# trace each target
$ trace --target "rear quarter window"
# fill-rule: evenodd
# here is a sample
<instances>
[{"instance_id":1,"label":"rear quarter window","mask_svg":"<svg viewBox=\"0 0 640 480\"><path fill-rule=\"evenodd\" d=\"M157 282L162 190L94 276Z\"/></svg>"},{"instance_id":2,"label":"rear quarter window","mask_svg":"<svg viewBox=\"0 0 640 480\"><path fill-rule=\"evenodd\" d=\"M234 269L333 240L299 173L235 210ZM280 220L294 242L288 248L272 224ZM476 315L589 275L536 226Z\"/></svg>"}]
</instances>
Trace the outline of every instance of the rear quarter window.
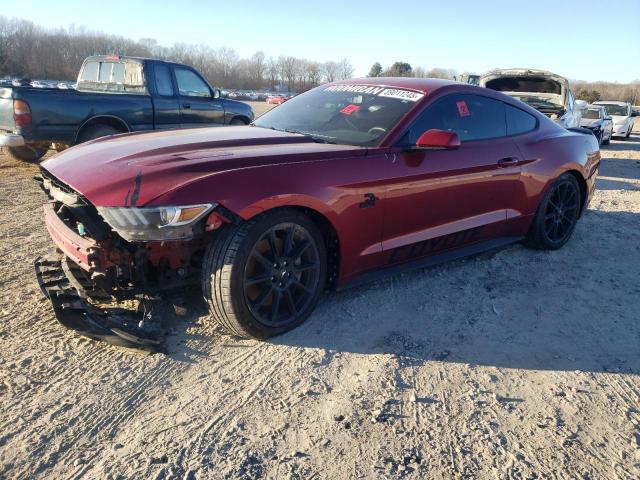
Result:
<instances>
[{"instance_id":1,"label":"rear quarter window","mask_svg":"<svg viewBox=\"0 0 640 480\"><path fill-rule=\"evenodd\" d=\"M537 119L530 114L518 108L509 105L505 105L506 109L507 133L510 136L523 134L534 130L537 126Z\"/></svg>"}]
</instances>

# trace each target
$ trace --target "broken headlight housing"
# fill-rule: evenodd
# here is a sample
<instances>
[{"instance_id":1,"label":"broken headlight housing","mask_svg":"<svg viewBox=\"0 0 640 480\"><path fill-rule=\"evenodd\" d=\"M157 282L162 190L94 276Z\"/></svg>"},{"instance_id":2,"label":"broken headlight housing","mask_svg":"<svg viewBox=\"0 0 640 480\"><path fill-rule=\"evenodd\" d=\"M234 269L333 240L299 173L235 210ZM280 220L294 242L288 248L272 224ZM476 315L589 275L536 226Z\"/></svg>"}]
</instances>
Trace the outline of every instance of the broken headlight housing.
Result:
<instances>
[{"instance_id":1,"label":"broken headlight housing","mask_svg":"<svg viewBox=\"0 0 640 480\"><path fill-rule=\"evenodd\" d=\"M134 207L97 207L98 212L110 227L126 240L131 242L144 241L190 240L193 236L193 226L202 218L214 208L216 204L202 204L198 205L157 207L138 208Z\"/></svg>"}]
</instances>

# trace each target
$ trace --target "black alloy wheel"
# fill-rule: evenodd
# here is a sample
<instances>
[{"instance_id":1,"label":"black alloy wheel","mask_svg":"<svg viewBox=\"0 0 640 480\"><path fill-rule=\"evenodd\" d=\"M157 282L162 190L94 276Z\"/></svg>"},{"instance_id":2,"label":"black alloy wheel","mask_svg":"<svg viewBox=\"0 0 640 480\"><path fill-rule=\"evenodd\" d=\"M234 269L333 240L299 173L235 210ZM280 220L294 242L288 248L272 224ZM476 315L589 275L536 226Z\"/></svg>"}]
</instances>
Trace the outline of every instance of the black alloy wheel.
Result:
<instances>
[{"instance_id":1,"label":"black alloy wheel","mask_svg":"<svg viewBox=\"0 0 640 480\"><path fill-rule=\"evenodd\" d=\"M547 208L545 214L545 234L552 242L557 243L563 242L569 234L570 235L577 220L579 207L579 192L575 187L573 183L566 181L556 185L547 203Z\"/></svg>"},{"instance_id":2,"label":"black alloy wheel","mask_svg":"<svg viewBox=\"0 0 640 480\"><path fill-rule=\"evenodd\" d=\"M561 247L568 241L572 234L579 218L583 199L577 179L571 173L564 173L550 187L540 204L526 240L527 244L535 248L548 249L557 249Z\"/></svg>"},{"instance_id":3,"label":"black alloy wheel","mask_svg":"<svg viewBox=\"0 0 640 480\"><path fill-rule=\"evenodd\" d=\"M203 262L202 288L212 319L228 333L247 338L265 339L291 330L306 320L315 307L324 289L327 272L327 244L322 232L312 219L303 212L295 209L283 208L261 214L250 221L224 226L216 233L207 248Z\"/></svg>"},{"instance_id":4,"label":"black alloy wheel","mask_svg":"<svg viewBox=\"0 0 640 480\"><path fill-rule=\"evenodd\" d=\"M244 279L244 293L248 308L257 320L266 326L275 327L290 323L313 301L320 279L320 259L317 245L308 231L303 227L294 223L282 223L274 226L264 233L254 245L245 266Z\"/></svg>"}]
</instances>

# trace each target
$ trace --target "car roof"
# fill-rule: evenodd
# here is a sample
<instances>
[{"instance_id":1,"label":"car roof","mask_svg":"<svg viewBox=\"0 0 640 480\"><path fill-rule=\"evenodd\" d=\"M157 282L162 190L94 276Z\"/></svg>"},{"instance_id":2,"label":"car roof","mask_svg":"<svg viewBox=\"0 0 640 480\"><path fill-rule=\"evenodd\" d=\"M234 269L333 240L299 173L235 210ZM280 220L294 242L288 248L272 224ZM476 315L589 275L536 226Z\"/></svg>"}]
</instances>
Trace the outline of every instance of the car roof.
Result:
<instances>
[{"instance_id":1,"label":"car roof","mask_svg":"<svg viewBox=\"0 0 640 480\"><path fill-rule=\"evenodd\" d=\"M430 78L398 77L365 77L333 82L329 85L334 85L339 84L377 86L408 89L421 92L427 95L444 86L459 84L459 82L449 80Z\"/></svg>"}]
</instances>

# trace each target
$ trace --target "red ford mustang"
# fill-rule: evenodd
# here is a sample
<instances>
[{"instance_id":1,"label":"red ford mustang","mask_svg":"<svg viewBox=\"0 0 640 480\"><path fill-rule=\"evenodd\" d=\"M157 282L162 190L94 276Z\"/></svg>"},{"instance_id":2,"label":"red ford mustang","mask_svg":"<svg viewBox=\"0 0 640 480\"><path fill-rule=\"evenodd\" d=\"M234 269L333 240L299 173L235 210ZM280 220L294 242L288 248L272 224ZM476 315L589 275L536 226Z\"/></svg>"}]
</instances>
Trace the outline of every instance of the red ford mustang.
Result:
<instances>
[{"instance_id":1,"label":"red ford mustang","mask_svg":"<svg viewBox=\"0 0 640 480\"><path fill-rule=\"evenodd\" d=\"M141 314L124 315L121 311L96 307L96 300L156 299L176 287L199 285L208 305L212 319L233 334L264 339L295 327L310 315L324 289L340 288L401 269L432 264L522 240L535 248L558 249L569 239L592 194L601 156L594 135L564 129L530 107L501 93L464 84L431 79L383 78L339 82L319 87L294 98L256 120L252 126L125 134L89 142L61 153L42 165L42 185L53 201L45 206L45 222L59 253L35 262L39 280L61 323L86 335L126 345L152 347L157 341L145 328Z\"/></svg>"}]
</instances>

